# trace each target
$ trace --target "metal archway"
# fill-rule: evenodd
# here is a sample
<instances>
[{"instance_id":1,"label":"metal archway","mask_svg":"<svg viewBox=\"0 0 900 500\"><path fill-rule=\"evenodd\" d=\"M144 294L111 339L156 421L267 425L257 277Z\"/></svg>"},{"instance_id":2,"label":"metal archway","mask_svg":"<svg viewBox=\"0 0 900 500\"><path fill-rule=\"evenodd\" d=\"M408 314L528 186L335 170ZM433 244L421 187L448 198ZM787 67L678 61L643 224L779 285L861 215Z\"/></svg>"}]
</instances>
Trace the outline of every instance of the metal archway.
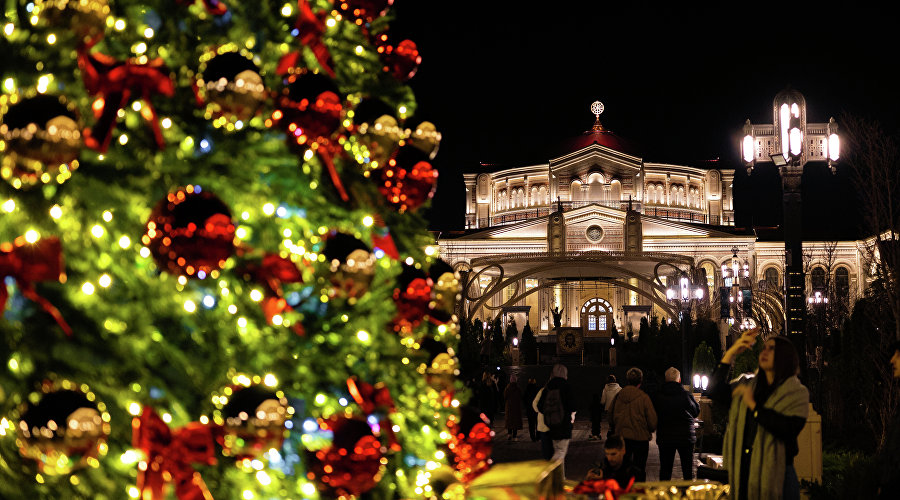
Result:
<instances>
[{"instance_id":1,"label":"metal archway","mask_svg":"<svg viewBox=\"0 0 900 500\"><path fill-rule=\"evenodd\" d=\"M674 317L678 318L678 309L666 301L666 290L662 283L660 270L667 266L675 272L693 271L693 258L681 255L647 252L586 252L549 255L545 253L533 254L524 254L476 259L465 265L456 264L457 269L468 268L467 278L463 286L463 300L469 304L461 309L467 319L483 307L489 310L497 310L519 301L531 294L546 288L581 280L605 283L632 291L646 298ZM498 306L487 305L487 301L511 285L513 289L512 296ZM544 283L522 293L519 289L519 281L529 278L544 278ZM652 277L628 268L628 264L653 265ZM483 289L479 285L482 275L492 271L496 273ZM580 278L552 276L565 274L565 270L575 270ZM632 278L650 289L645 290L628 282ZM513 267L517 271L506 279L507 267Z\"/></svg>"}]
</instances>

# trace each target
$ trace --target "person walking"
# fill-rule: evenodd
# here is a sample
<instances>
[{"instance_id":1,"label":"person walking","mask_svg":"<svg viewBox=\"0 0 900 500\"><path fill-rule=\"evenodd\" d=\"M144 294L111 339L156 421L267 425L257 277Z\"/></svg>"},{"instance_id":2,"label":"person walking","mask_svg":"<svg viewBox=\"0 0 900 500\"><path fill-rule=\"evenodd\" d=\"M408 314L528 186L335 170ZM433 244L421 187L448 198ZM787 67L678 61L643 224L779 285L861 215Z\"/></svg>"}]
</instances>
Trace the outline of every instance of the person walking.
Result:
<instances>
[{"instance_id":1,"label":"person walking","mask_svg":"<svg viewBox=\"0 0 900 500\"><path fill-rule=\"evenodd\" d=\"M543 394L545 387L541 387L532 402L532 407L536 414L536 431L541 443L541 455L544 460L551 460L554 454L553 443L549 433L549 429L545 423L543 414L540 411L538 407L539 401Z\"/></svg>"},{"instance_id":2,"label":"person walking","mask_svg":"<svg viewBox=\"0 0 900 500\"><path fill-rule=\"evenodd\" d=\"M656 433L656 441L659 451L660 466L659 481L667 481L671 479L673 470L675 452L677 451L681 462L682 478L688 480L693 478L693 450L696 440L695 419L699 414L699 405L691 393L685 390L681 384L681 374L674 366L665 371L665 382L660 388L654 401L654 407L658 417L658 427Z\"/></svg>"},{"instance_id":3,"label":"person walking","mask_svg":"<svg viewBox=\"0 0 900 500\"><path fill-rule=\"evenodd\" d=\"M723 455L733 498L740 500L774 499L799 499L799 482L792 463L799 450L797 437L806 423L809 405L809 394L798 378L799 368L799 357L791 341L783 336L773 337L766 340L758 358L759 369L753 374L745 374L729 384L729 372L737 355L751 348L756 341L759 330L755 328L746 331L725 353L713 375L706 393L714 402L729 405L728 422L723 442Z\"/></svg>"},{"instance_id":4,"label":"person walking","mask_svg":"<svg viewBox=\"0 0 900 500\"><path fill-rule=\"evenodd\" d=\"M537 420L537 411L534 409L533 404L539 390L535 378L530 378L525 389L523 399L523 404L526 409L526 415L528 424L529 434L532 442L537 441L538 437Z\"/></svg>"},{"instance_id":5,"label":"person walking","mask_svg":"<svg viewBox=\"0 0 900 500\"><path fill-rule=\"evenodd\" d=\"M604 410L607 416L607 420L611 422L610 410L615 397L622 388L617 382L616 376L611 374L607 378L607 382L603 390L601 397L601 402L604 406Z\"/></svg>"},{"instance_id":6,"label":"person walking","mask_svg":"<svg viewBox=\"0 0 900 500\"><path fill-rule=\"evenodd\" d=\"M508 432L508 441L516 440L517 436L518 430L522 429L522 393L517 381L517 375L512 374L504 391L506 428Z\"/></svg>"},{"instance_id":7,"label":"person walking","mask_svg":"<svg viewBox=\"0 0 900 500\"><path fill-rule=\"evenodd\" d=\"M497 387L496 381L491 374L485 371L482 376L482 380L478 387L477 394L479 407L482 412L488 419L492 425L496 414L499 403L499 391Z\"/></svg>"},{"instance_id":8,"label":"person walking","mask_svg":"<svg viewBox=\"0 0 900 500\"><path fill-rule=\"evenodd\" d=\"M649 453L649 442L657 425L657 416L649 396L640 389L643 378L643 373L639 368L633 367L626 372L626 379L627 385L615 396L611 409L611 423L616 433L623 437L626 447L626 455L633 464L641 470L636 481L644 481L646 477L646 464Z\"/></svg>"},{"instance_id":9,"label":"person walking","mask_svg":"<svg viewBox=\"0 0 900 500\"><path fill-rule=\"evenodd\" d=\"M561 364L557 364L552 367L551 377L541 395L538 404L539 411L543 414L545 423L549 429L548 434L552 440L554 453L551 459L560 461L564 478L565 476L565 467L564 463L572 433L575 414L574 400L567 379L567 368Z\"/></svg>"}]
</instances>

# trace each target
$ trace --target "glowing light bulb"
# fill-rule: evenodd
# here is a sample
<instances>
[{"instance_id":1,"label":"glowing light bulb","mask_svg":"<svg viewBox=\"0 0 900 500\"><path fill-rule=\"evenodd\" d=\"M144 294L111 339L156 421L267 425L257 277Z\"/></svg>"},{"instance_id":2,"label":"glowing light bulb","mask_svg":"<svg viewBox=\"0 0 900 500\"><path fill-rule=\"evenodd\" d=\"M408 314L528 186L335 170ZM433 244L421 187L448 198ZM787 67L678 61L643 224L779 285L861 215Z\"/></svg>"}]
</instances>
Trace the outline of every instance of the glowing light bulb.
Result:
<instances>
[{"instance_id":1,"label":"glowing light bulb","mask_svg":"<svg viewBox=\"0 0 900 500\"><path fill-rule=\"evenodd\" d=\"M15 201L11 199L9 199L3 203L2 208L5 212L10 213L14 211L16 207Z\"/></svg>"},{"instance_id":2,"label":"glowing light bulb","mask_svg":"<svg viewBox=\"0 0 900 500\"><path fill-rule=\"evenodd\" d=\"M123 235L118 241L120 248L125 249L129 248L131 244L131 239L127 236Z\"/></svg>"},{"instance_id":3,"label":"glowing light bulb","mask_svg":"<svg viewBox=\"0 0 900 500\"><path fill-rule=\"evenodd\" d=\"M273 374L270 373L265 375L264 380L264 384L269 387L273 387L277 386L278 382L277 379Z\"/></svg>"},{"instance_id":4,"label":"glowing light bulb","mask_svg":"<svg viewBox=\"0 0 900 500\"><path fill-rule=\"evenodd\" d=\"M125 21L122 19L117 19L114 24L114 28L119 31L121 31L125 29L126 25Z\"/></svg>"},{"instance_id":5,"label":"glowing light bulb","mask_svg":"<svg viewBox=\"0 0 900 500\"><path fill-rule=\"evenodd\" d=\"M262 300L263 296L260 290L257 289L253 289L250 293L250 297L254 302L258 302Z\"/></svg>"},{"instance_id":6,"label":"glowing light bulb","mask_svg":"<svg viewBox=\"0 0 900 500\"><path fill-rule=\"evenodd\" d=\"M153 37L154 35L154 31L152 28L148 27L143 32L144 37L149 39Z\"/></svg>"},{"instance_id":7,"label":"glowing light bulb","mask_svg":"<svg viewBox=\"0 0 900 500\"><path fill-rule=\"evenodd\" d=\"M105 232L104 228L98 224L95 224L91 229L91 233L95 238L99 238L103 236Z\"/></svg>"},{"instance_id":8,"label":"glowing light bulb","mask_svg":"<svg viewBox=\"0 0 900 500\"><path fill-rule=\"evenodd\" d=\"M39 240L40 239L40 235L37 231L33 229L30 229L24 234L26 242L33 244Z\"/></svg>"},{"instance_id":9,"label":"glowing light bulb","mask_svg":"<svg viewBox=\"0 0 900 500\"><path fill-rule=\"evenodd\" d=\"M271 216L275 211L275 206L271 203L266 203L263 207L263 211L265 215Z\"/></svg>"},{"instance_id":10,"label":"glowing light bulb","mask_svg":"<svg viewBox=\"0 0 900 500\"><path fill-rule=\"evenodd\" d=\"M111 277L107 274L103 274L98 280L99 285L104 288L110 287L111 283Z\"/></svg>"},{"instance_id":11,"label":"glowing light bulb","mask_svg":"<svg viewBox=\"0 0 900 500\"><path fill-rule=\"evenodd\" d=\"M60 206L58 205L54 205L49 211L50 216L54 219L59 219L62 215L62 210Z\"/></svg>"},{"instance_id":12,"label":"glowing light bulb","mask_svg":"<svg viewBox=\"0 0 900 500\"><path fill-rule=\"evenodd\" d=\"M357 332L357 338L362 342L368 342L370 338L370 337L369 333L363 330L361 330Z\"/></svg>"},{"instance_id":13,"label":"glowing light bulb","mask_svg":"<svg viewBox=\"0 0 900 500\"><path fill-rule=\"evenodd\" d=\"M186 300L183 305L183 307L187 312L192 313L196 311L196 304L192 301L190 300Z\"/></svg>"},{"instance_id":14,"label":"glowing light bulb","mask_svg":"<svg viewBox=\"0 0 900 500\"><path fill-rule=\"evenodd\" d=\"M163 118L161 121L161 125L164 129L168 129L172 126L172 122L170 118Z\"/></svg>"},{"instance_id":15,"label":"glowing light bulb","mask_svg":"<svg viewBox=\"0 0 900 500\"><path fill-rule=\"evenodd\" d=\"M374 224L374 220L372 216L366 215L363 219L363 225L366 227L370 227Z\"/></svg>"},{"instance_id":16,"label":"glowing light bulb","mask_svg":"<svg viewBox=\"0 0 900 500\"><path fill-rule=\"evenodd\" d=\"M127 144L128 140L128 136L125 134L121 134L118 139L118 142L122 145L123 145Z\"/></svg>"}]
</instances>

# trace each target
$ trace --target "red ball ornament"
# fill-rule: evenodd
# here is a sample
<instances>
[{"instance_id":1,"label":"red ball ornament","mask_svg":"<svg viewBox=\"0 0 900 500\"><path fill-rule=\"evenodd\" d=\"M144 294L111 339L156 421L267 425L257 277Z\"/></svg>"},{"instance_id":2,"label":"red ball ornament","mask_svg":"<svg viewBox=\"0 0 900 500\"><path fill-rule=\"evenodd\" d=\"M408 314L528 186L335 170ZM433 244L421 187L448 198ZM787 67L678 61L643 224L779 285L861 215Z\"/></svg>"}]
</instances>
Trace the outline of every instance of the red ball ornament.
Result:
<instances>
[{"instance_id":1,"label":"red ball ornament","mask_svg":"<svg viewBox=\"0 0 900 500\"><path fill-rule=\"evenodd\" d=\"M260 458L268 449L280 449L286 433L285 423L289 416L287 398L258 385L248 387L236 386L222 410L224 420L223 433L218 439L223 448L223 455L231 456L238 460Z\"/></svg>"},{"instance_id":2,"label":"red ball ornament","mask_svg":"<svg viewBox=\"0 0 900 500\"><path fill-rule=\"evenodd\" d=\"M301 67L287 77L286 84L276 102L276 110L272 116L273 121L288 133L289 143L303 145L313 142L327 142L341 125L342 104L336 85L326 76Z\"/></svg>"},{"instance_id":3,"label":"red ball ornament","mask_svg":"<svg viewBox=\"0 0 900 500\"><path fill-rule=\"evenodd\" d=\"M386 198L389 203L397 208L401 212L408 210L415 210L433 196L437 181L438 173L427 160L427 156L421 151L413 146L408 145L402 147L394 154L385 167L381 169L381 184L378 189Z\"/></svg>"},{"instance_id":4,"label":"red ball ornament","mask_svg":"<svg viewBox=\"0 0 900 500\"><path fill-rule=\"evenodd\" d=\"M187 186L167 195L154 209L147 224L147 231L141 240L149 249L160 269L178 275L195 276L202 279L211 273L217 273L234 252L235 225L232 221L230 210L221 200L211 193L201 190L199 186Z\"/></svg>"},{"instance_id":5,"label":"red ball ornament","mask_svg":"<svg viewBox=\"0 0 900 500\"><path fill-rule=\"evenodd\" d=\"M490 458L492 447L493 432L490 428L490 421L476 408L469 406L462 406L460 410L460 416L451 416L447 425L451 435L448 445L452 462L457 475L462 482L467 483L488 469L492 462Z\"/></svg>"},{"instance_id":6,"label":"red ball ornament","mask_svg":"<svg viewBox=\"0 0 900 500\"><path fill-rule=\"evenodd\" d=\"M408 264L403 264L403 270L398 278L397 285L393 292L393 299L398 313L393 320L394 330L404 335L408 334L421 323L422 319L428 314L432 290L431 281L424 272Z\"/></svg>"},{"instance_id":7,"label":"red ball ornament","mask_svg":"<svg viewBox=\"0 0 900 500\"><path fill-rule=\"evenodd\" d=\"M382 469L381 459L383 455L382 446L366 422L358 418L334 417L326 420L320 420L320 429L334 433L331 446L315 451L307 451L308 473L318 484L320 489L330 497L357 496L372 489L380 480Z\"/></svg>"},{"instance_id":8,"label":"red ball ornament","mask_svg":"<svg viewBox=\"0 0 900 500\"><path fill-rule=\"evenodd\" d=\"M413 41L407 39L400 42L396 47L389 45L383 47L382 57L385 64L383 70L389 72L397 79L404 82L410 79L415 75L422 60L416 45Z\"/></svg>"}]
</instances>

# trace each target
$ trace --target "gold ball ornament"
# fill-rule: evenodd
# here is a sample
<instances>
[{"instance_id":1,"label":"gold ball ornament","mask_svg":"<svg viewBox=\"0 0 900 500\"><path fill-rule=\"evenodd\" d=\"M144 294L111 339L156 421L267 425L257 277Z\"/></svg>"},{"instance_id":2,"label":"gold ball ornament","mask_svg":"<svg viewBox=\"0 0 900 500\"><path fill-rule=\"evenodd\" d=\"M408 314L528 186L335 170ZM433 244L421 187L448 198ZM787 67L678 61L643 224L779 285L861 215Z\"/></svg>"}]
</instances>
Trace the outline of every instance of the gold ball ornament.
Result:
<instances>
[{"instance_id":1,"label":"gold ball ornament","mask_svg":"<svg viewBox=\"0 0 900 500\"><path fill-rule=\"evenodd\" d=\"M329 296L343 298L358 298L367 293L375 274L375 265L377 260L367 245L358 239L345 233L333 232L326 240L323 252L328 268Z\"/></svg>"},{"instance_id":2,"label":"gold ball ornament","mask_svg":"<svg viewBox=\"0 0 900 500\"><path fill-rule=\"evenodd\" d=\"M214 125L220 126L227 123L245 122L256 116L266 101L267 93L258 65L250 55L236 51L228 47L221 47L202 56L197 81L197 90L200 96L206 103L206 117L213 120Z\"/></svg>"},{"instance_id":3,"label":"gold ball ornament","mask_svg":"<svg viewBox=\"0 0 900 500\"><path fill-rule=\"evenodd\" d=\"M434 124L428 121L423 121L418 124L414 130L407 129L408 142L427 155L429 159L434 159L437 154L442 136Z\"/></svg>"},{"instance_id":4,"label":"gold ball ornament","mask_svg":"<svg viewBox=\"0 0 900 500\"><path fill-rule=\"evenodd\" d=\"M437 259L429 269L429 276L433 282L431 301L429 305L432 321L439 323L446 323L455 319L454 315L461 296L461 284L459 275L454 271L452 267L443 260Z\"/></svg>"},{"instance_id":5,"label":"gold ball ornament","mask_svg":"<svg viewBox=\"0 0 900 500\"><path fill-rule=\"evenodd\" d=\"M43 475L64 475L83 467L107 451L106 441L111 431L110 418L103 403L95 401L95 395L88 390L81 391L87 387L64 381L60 384L45 383L36 398L37 402L29 403L20 409L18 422L16 443L22 456L34 460ZM30 399L35 400L35 394Z\"/></svg>"},{"instance_id":6,"label":"gold ball ornament","mask_svg":"<svg viewBox=\"0 0 900 500\"><path fill-rule=\"evenodd\" d=\"M231 395L227 397L227 403L222 406L221 411L224 422L223 428L224 432L220 439L224 455L233 457L238 460L258 458L271 448L280 448L287 432L285 424L292 412L286 398L280 391L274 392L260 385L253 385L249 387L233 386Z\"/></svg>"},{"instance_id":7,"label":"gold ball ornament","mask_svg":"<svg viewBox=\"0 0 900 500\"><path fill-rule=\"evenodd\" d=\"M371 162L370 166L376 168L385 165L393 153L400 146L400 141L404 139L406 132L400 127L393 108L383 101L374 97L368 97L361 100L353 111L353 121L355 130L360 137L360 142L365 145Z\"/></svg>"},{"instance_id":8,"label":"gold ball ornament","mask_svg":"<svg viewBox=\"0 0 900 500\"><path fill-rule=\"evenodd\" d=\"M37 94L31 97L13 95L0 97L0 175L17 189L30 187L37 184L58 183L65 182L79 165L78 158L83 142L78 116L74 108L61 96Z\"/></svg>"},{"instance_id":9,"label":"gold ball ornament","mask_svg":"<svg viewBox=\"0 0 900 500\"><path fill-rule=\"evenodd\" d=\"M93 45L103 36L106 26L106 20L111 11L107 0L34 0L34 8L33 12L40 22L48 26L69 29L78 37L79 41L87 45Z\"/></svg>"},{"instance_id":10,"label":"gold ball ornament","mask_svg":"<svg viewBox=\"0 0 900 500\"><path fill-rule=\"evenodd\" d=\"M387 162L391 155L399 146L400 141L403 139L403 131L394 117L389 115L383 115L375 120L374 124L364 123L360 126L359 131L369 152L370 159L379 165L383 165Z\"/></svg>"}]
</instances>

